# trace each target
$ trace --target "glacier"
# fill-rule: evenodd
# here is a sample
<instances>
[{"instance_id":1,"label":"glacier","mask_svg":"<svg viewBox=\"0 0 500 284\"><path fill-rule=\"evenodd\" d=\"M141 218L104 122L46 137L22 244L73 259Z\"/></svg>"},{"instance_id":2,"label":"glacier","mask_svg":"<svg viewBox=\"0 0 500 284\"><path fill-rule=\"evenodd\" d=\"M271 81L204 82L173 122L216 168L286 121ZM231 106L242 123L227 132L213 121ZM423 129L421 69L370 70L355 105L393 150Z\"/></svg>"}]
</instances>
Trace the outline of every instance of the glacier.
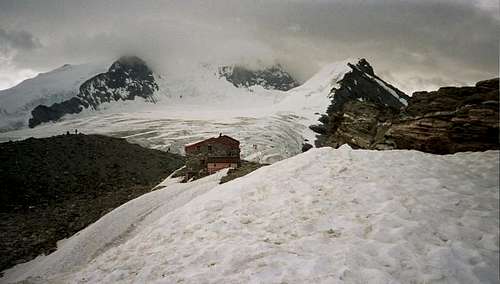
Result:
<instances>
[{"instance_id":1,"label":"glacier","mask_svg":"<svg viewBox=\"0 0 500 284\"><path fill-rule=\"evenodd\" d=\"M103 134L125 138L129 141L151 148L183 153L183 145L195 141L223 133L240 140L242 147L242 158L263 163L271 163L299 154L304 143L313 144L316 134L308 128L325 112L330 102L330 92L350 69L347 64L349 60L328 65L302 85L288 91L268 90L259 85L246 88L236 88L228 81L218 75L218 69L212 65L195 66L177 74L164 75L154 74L160 89L154 93L155 105L140 98L130 101L104 103L96 110L85 109L82 113L64 116L61 120L55 123L46 123L32 129L23 129L0 133L0 142L4 141L24 139L30 137L43 137L62 134L77 128L81 133Z\"/></svg>"}]
</instances>

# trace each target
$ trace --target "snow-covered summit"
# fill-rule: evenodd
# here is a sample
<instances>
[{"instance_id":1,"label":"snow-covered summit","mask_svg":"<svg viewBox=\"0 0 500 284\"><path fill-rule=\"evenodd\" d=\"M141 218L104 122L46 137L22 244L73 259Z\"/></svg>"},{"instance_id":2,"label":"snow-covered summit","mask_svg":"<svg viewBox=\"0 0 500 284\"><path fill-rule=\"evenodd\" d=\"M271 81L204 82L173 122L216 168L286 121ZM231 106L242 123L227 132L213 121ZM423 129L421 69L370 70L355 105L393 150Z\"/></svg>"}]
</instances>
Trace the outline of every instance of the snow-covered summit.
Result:
<instances>
[{"instance_id":1,"label":"snow-covered summit","mask_svg":"<svg viewBox=\"0 0 500 284\"><path fill-rule=\"evenodd\" d=\"M324 105L326 97L332 102L327 104L333 106L340 105L349 100L369 100L391 107L399 108L407 105L408 96L393 86L385 82L375 74L373 68L364 58L358 60L350 59L329 64L325 66L317 73L303 84L289 91L291 98L299 99L308 98L312 102L319 102Z\"/></svg>"},{"instance_id":2,"label":"snow-covered summit","mask_svg":"<svg viewBox=\"0 0 500 284\"><path fill-rule=\"evenodd\" d=\"M221 185L216 182L223 173L181 185L174 179L167 179L159 189L129 202L107 214L98 221L62 243L56 252L7 271L2 281L7 283L25 280L58 283L147 283L242 283L306 283L496 283L499 276L498 232L499 152L493 151L439 156L413 151L381 151L353 150L346 146L336 149L328 148L316 149L258 170L246 176Z\"/></svg>"},{"instance_id":3,"label":"snow-covered summit","mask_svg":"<svg viewBox=\"0 0 500 284\"><path fill-rule=\"evenodd\" d=\"M339 87L339 82L344 78L345 74L352 72L352 68L348 66L352 62L356 62L352 59L345 59L347 60L331 63L326 65L318 72L309 79L304 83L296 88L290 91L292 93L304 95L306 96L315 95L327 97L331 94L332 89Z\"/></svg>"},{"instance_id":4,"label":"snow-covered summit","mask_svg":"<svg viewBox=\"0 0 500 284\"><path fill-rule=\"evenodd\" d=\"M78 91L80 85L94 75L105 70L106 67L102 64L88 64L74 65L67 64L48 72L38 74L35 78L28 79L11 88L0 91L0 106L9 113L13 113L17 110L30 110L33 105L42 101L50 102L54 102L74 96Z\"/></svg>"},{"instance_id":5,"label":"snow-covered summit","mask_svg":"<svg viewBox=\"0 0 500 284\"><path fill-rule=\"evenodd\" d=\"M141 58L133 56L124 56L115 61L110 67L107 72L101 73L87 80L80 86L78 94L70 99L50 105L39 105L31 111L32 116L29 120L29 127L34 127L44 122L56 121L66 114L80 113L85 108L89 108L96 110L102 103L129 100L133 100L137 97L141 97L147 101L155 102L154 96L154 92L158 90L158 86L156 82L152 71Z\"/></svg>"},{"instance_id":6,"label":"snow-covered summit","mask_svg":"<svg viewBox=\"0 0 500 284\"><path fill-rule=\"evenodd\" d=\"M0 129L7 129L13 126L27 125L27 123L30 111L38 105L43 104L49 105L54 103L61 102L75 96L78 92L80 85L91 77L106 70L105 64L97 63L90 63L88 64L74 65L66 64L58 68L48 72L38 74L35 78L28 79L13 87L5 90L0 91Z\"/></svg>"},{"instance_id":7,"label":"snow-covered summit","mask_svg":"<svg viewBox=\"0 0 500 284\"><path fill-rule=\"evenodd\" d=\"M80 91L78 96L82 101L82 105L86 108L96 109L101 103L122 100L132 100L136 97L141 97L147 100L154 102L154 92L158 90L158 86L155 80L153 71L150 68L143 60L135 56L123 56L114 62L107 71L89 79L80 86Z\"/></svg>"}]
</instances>

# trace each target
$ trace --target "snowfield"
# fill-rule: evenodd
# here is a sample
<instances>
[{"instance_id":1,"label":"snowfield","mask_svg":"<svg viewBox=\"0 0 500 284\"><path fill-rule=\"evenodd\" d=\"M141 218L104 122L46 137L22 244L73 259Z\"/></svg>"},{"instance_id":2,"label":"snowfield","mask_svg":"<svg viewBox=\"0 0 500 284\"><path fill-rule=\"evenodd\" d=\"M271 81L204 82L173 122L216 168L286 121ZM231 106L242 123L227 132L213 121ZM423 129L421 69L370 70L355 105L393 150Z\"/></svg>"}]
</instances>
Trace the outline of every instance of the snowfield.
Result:
<instances>
[{"instance_id":1,"label":"snowfield","mask_svg":"<svg viewBox=\"0 0 500 284\"><path fill-rule=\"evenodd\" d=\"M336 150L329 148L313 149L307 152L262 168L246 176L221 185L216 182L224 172L182 185L170 178L163 183L164 187L124 204L61 244L56 252L6 271L3 282L30 281L37 283L420 283L497 283L499 274L499 151L465 153L441 156L412 151L380 151L354 150L344 146Z\"/></svg>"}]
</instances>

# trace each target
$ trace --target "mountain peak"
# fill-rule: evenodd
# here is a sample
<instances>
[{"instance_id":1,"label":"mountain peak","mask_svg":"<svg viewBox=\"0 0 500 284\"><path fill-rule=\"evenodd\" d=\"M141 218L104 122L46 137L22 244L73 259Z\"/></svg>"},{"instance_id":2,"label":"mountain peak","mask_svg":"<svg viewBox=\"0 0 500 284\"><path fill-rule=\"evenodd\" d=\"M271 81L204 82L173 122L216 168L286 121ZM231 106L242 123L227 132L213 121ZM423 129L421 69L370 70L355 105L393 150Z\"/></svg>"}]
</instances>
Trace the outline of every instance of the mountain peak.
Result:
<instances>
[{"instance_id":1,"label":"mountain peak","mask_svg":"<svg viewBox=\"0 0 500 284\"><path fill-rule=\"evenodd\" d=\"M156 101L152 97L155 90L158 90L152 71L143 60L135 56L122 56L112 64L107 73L100 74L88 80L81 85L80 90L79 97L85 107L89 106L95 109L100 103L121 100L132 100L136 97L142 97L153 102Z\"/></svg>"},{"instance_id":2,"label":"mountain peak","mask_svg":"<svg viewBox=\"0 0 500 284\"><path fill-rule=\"evenodd\" d=\"M136 56L122 56L114 62L113 63L110 67L108 71L109 72L111 73L116 72L129 72L134 70L143 73L147 73L151 72L145 61L140 58Z\"/></svg>"},{"instance_id":3,"label":"mountain peak","mask_svg":"<svg viewBox=\"0 0 500 284\"><path fill-rule=\"evenodd\" d=\"M396 109L406 106L409 98L406 94L390 84L386 82L376 75L374 69L365 58L361 58L356 64L347 63L351 70L344 75L342 79L338 81L340 87L331 90L331 94L333 98L330 108L337 109L341 108L344 103L350 100L367 100L379 105L385 106Z\"/></svg>"},{"instance_id":4,"label":"mountain peak","mask_svg":"<svg viewBox=\"0 0 500 284\"><path fill-rule=\"evenodd\" d=\"M85 108L97 109L100 104L114 101L125 100L135 100L138 96L149 102L156 102L154 92L158 90L158 86L154 78L152 71L143 60L135 56L124 56L113 62L107 72L97 74L80 85L79 92L75 97L47 106L41 104L32 110L32 118L29 119L29 126L34 127L43 122L52 121L56 121L64 115L69 114L79 113Z\"/></svg>"},{"instance_id":5,"label":"mountain peak","mask_svg":"<svg viewBox=\"0 0 500 284\"><path fill-rule=\"evenodd\" d=\"M333 86L330 91L331 103L327 110L327 114L318 119L322 124L309 126L312 130L319 134L316 146L331 145L337 147L345 143L349 143L357 147L366 147L373 139L373 125L378 125L378 123L383 123L386 116L397 112L402 108L408 105L409 97L399 90L376 75L374 69L366 59L363 58L353 65L352 61L347 61L346 65L349 70L342 73L337 72L335 77L331 76L336 84L331 83ZM353 126L346 126L351 120L355 120L361 117L360 121L367 122L359 127L356 141L348 140L346 132L351 136L350 130ZM349 114L344 118L345 112ZM381 120L375 121L374 117Z\"/></svg>"},{"instance_id":6,"label":"mountain peak","mask_svg":"<svg viewBox=\"0 0 500 284\"><path fill-rule=\"evenodd\" d=\"M370 64L365 58L361 58L355 66L357 68L361 71L371 75L371 76L375 76L375 74L373 68Z\"/></svg>"},{"instance_id":7,"label":"mountain peak","mask_svg":"<svg viewBox=\"0 0 500 284\"><path fill-rule=\"evenodd\" d=\"M120 57L113 63L111 67L112 67L115 65L127 66L146 65L146 62L140 58L136 56L130 55L126 55Z\"/></svg>"}]
</instances>

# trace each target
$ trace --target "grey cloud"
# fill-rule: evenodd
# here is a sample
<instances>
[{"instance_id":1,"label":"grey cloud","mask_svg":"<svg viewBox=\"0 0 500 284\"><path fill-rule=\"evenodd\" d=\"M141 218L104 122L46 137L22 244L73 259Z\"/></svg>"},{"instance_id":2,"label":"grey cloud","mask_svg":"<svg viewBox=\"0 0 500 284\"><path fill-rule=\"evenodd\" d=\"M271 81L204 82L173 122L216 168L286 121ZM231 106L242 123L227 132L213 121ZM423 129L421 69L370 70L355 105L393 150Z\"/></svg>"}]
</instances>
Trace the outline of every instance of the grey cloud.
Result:
<instances>
[{"instance_id":1,"label":"grey cloud","mask_svg":"<svg viewBox=\"0 0 500 284\"><path fill-rule=\"evenodd\" d=\"M25 50L29 50L41 47L40 41L29 32L23 30L19 31L15 30L10 30L10 31L0 28L0 46L4 48L18 49Z\"/></svg>"},{"instance_id":2,"label":"grey cloud","mask_svg":"<svg viewBox=\"0 0 500 284\"><path fill-rule=\"evenodd\" d=\"M123 53L134 53L143 57L158 68L171 70L188 61L209 61L225 63L261 61L268 62L279 61L304 81L326 63L347 58L367 57L380 74L391 76L397 86L407 91L434 88L437 83L450 84L468 83L498 75L498 32L500 25L498 13L492 12L491 7L499 7L495 1L437 0L412 0L290 1L263 0L239 1L232 0L206 1L149 1L113 0L65 1L61 0L27 1L3 0L0 4L0 25L7 30L30 30L45 42L43 47L20 50L12 59L12 65L44 71L66 63L76 63L94 60L109 60Z\"/></svg>"}]
</instances>

